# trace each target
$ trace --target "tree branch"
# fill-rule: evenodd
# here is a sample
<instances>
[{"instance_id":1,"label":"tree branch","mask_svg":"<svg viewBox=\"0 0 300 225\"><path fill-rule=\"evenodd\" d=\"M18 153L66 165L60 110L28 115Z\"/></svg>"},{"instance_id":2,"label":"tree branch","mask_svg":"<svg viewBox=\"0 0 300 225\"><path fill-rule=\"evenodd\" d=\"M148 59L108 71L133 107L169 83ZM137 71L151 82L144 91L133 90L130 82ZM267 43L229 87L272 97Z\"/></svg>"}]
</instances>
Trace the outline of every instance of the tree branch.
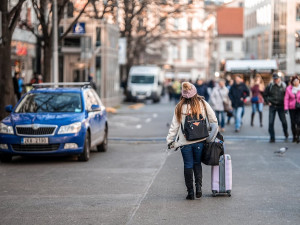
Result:
<instances>
[{"instance_id":1,"label":"tree branch","mask_svg":"<svg viewBox=\"0 0 300 225\"><path fill-rule=\"evenodd\" d=\"M19 0L19 1L15 7L10 11L9 16L9 24L8 28L11 33L13 32L15 28L20 17L21 9L22 11L22 6L25 0Z\"/></svg>"}]
</instances>

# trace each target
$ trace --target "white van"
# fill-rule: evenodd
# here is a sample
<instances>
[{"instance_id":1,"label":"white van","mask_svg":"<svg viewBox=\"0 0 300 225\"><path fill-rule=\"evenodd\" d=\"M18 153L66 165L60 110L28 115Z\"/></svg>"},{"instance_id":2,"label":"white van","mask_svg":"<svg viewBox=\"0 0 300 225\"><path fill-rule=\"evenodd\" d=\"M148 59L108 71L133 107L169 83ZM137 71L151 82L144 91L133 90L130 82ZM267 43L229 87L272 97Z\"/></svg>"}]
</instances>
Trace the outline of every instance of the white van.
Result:
<instances>
[{"instance_id":1,"label":"white van","mask_svg":"<svg viewBox=\"0 0 300 225\"><path fill-rule=\"evenodd\" d=\"M154 103L155 102L159 102L163 91L163 73L159 66L133 66L130 70L128 79L127 88L127 100L139 100L152 99Z\"/></svg>"}]
</instances>

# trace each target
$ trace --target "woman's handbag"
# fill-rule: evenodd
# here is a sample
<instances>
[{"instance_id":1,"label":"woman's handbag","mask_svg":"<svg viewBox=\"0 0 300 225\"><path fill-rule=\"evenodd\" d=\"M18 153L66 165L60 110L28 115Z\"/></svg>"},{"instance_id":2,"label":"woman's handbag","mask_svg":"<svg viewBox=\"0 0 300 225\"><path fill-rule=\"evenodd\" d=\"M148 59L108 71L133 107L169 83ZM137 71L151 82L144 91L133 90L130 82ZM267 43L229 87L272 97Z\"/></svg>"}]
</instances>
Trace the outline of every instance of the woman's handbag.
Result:
<instances>
[{"instance_id":1,"label":"woman's handbag","mask_svg":"<svg viewBox=\"0 0 300 225\"><path fill-rule=\"evenodd\" d=\"M224 110L225 112L229 112L233 110L231 104L230 100L229 99L225 100L223 98L221 94L220 90L218 90L220 96L223 103Z\"/></svg>"},{"instance_id":2,"label":"woman's handbag","mask_svg":"<svg viewBox=\"0 0 300 225\"><path fill-rule=\"evenodd\" d=\"M295 108L295 109L300 110L300 102L297 101L297 94L295 94L296 101Z\"/></svg>"},{"instance_id":3,"label":"woman's handbag","mask_svg":"<svg viewBox=\"0 0 300 225\"><path fill-rule=\"evenodd\" d=\"M253 96L251 99L251 103L258 103L259 99L259 97L257 96Z\"/></svg>"},{"instance_id":4,"label":"woman's handbag","mask_svg":"<svg viewBox=\"0 0 300 225\"><path fill-rule=\"evenodd\" d=\"M204 143L204 147L202 151L202 157L201 161L206 165L210 165L212 166L219 165L219 162L220 156L224 154L223 137L220 133L218 133L217 138L221 140L220 142L214 142ZM221 135L222 139L220 137Z\"/></svg>"}]
</instances>

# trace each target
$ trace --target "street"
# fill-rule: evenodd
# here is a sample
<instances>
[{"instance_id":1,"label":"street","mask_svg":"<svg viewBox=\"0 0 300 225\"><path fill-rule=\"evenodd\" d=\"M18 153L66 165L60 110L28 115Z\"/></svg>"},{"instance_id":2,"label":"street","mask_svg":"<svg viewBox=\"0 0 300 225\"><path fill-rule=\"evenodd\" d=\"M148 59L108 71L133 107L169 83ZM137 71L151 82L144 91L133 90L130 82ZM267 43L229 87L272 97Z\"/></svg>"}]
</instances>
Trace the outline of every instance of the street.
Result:
<instances>
[{"instance_id":1,"label":"street","mask_svg":"<svg viewBox=\"0 0 300 225\"><path fill-rule=\"evenodd\" d=\"M16 157L12 163L0 164L0 224L6 225L59 224L134 224L138 225L159 224L179 225L184 224L273 224L299 224L300 216L300 145L290 142L284 142L282 129L277 115L275 128L278 139L274 144L269 144L267 106L264 112L264 128L259 128L258 123L258 115L256 115L254 128L250 126L250 118L251 108L247 106L241 133L234 133L233 118L225 133L226 152L232 156L233 170L233 184L232 197L222 196L212 197L210 186L210 167L203 165L203 197L192 201L185 200L186 190L184 183L182 158L180 152L166 151L165 139L172 116L175 104L163 99L161 103L155 104L148 102L144 105L138 103L136 108L129 108L130 103L122 104L117 113L109 115L109 147L107 152L103 153L93 152L89 162L81 163L72 157L32 158ZM288 147L287 153L283 156L278 156L273 153L281 147Z\"/></svg>"}]
</instances>

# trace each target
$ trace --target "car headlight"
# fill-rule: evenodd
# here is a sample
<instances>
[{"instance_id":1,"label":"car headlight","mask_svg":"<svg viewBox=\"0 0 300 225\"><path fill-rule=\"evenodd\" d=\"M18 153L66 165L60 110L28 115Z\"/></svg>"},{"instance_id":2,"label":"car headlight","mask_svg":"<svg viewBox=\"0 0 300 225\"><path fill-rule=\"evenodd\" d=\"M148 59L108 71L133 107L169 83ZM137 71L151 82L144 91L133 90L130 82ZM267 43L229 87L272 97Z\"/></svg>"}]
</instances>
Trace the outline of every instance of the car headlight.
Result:
<instances>
[{"instance_id":1,"label":"car headlight","mask_svg":"<svg viewBox=\"0 0 300 225\"><path fill-rule=\"evenodd\" d=\"M58 134L65 134L78 133L80 131L81 127L81 122L77 122L69 125L63 126L61 126L58 132Z\"/></svg>"},{"instance_id":2,"label":"car headlight","mask_svg":"<svg viewBox=\"0 0 300 225\"><path fill-rule=\"evenodd\" d=\"M11 126L9 126L3 123L0 123L0 133L5 134L14 134L13 127Z\"/></svg>"}]
</instances>

